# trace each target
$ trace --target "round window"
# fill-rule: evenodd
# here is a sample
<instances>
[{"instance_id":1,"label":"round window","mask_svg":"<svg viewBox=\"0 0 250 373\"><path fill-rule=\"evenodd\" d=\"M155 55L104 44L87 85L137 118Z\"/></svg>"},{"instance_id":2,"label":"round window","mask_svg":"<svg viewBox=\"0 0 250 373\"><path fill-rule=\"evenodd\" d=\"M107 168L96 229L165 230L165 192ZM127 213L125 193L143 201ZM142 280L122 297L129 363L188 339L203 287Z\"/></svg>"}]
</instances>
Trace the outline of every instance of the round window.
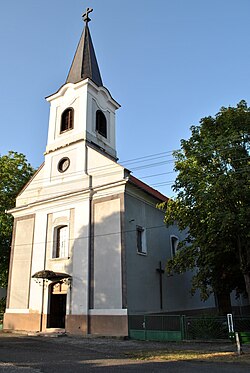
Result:
<instances>
[{"instance_id":1,"label":"round window","mask_svg":"<svg viewBox=\"0 0 250 373\"><path fill-rule=\"evenodd\" d=\"M65 157L61 159L58 164L58 171L60 172L64 172L68 169L70 165L70 161L69 158Z\"/></svg>"}]
</instances>

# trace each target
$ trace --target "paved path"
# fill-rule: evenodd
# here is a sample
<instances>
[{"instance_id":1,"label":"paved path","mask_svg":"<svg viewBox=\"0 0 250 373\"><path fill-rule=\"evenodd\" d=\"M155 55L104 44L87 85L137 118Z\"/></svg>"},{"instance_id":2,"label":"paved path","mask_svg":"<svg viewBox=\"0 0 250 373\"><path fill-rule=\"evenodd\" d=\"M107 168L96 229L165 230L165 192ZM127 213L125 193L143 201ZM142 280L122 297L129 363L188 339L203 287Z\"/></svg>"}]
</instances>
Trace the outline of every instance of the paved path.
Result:
<instances>
[{"instance_id":1,"label":"paved path","mask_svg":"<svg viewBox=\"0 0 250 373\"><path fill-rule=\"evenodd\" d=\"M184 361L180 362L169 362L159 361L153 362L139 361L125 357L131 352L145 350L154 350L168 348L181 349L185 348L190 349L196 348L200 350L201 346L188 344L168 344L132 341L125 341L117 339L97 338L84 338L62 337L58 338L14 336L0 334L0 373L54 373L111 372L144 372L187 373L247 373L249 366L242 364L191 362ZM232 350L232 345L218 346L206 344L206 349Z\"/></svg>"}]
</instances>

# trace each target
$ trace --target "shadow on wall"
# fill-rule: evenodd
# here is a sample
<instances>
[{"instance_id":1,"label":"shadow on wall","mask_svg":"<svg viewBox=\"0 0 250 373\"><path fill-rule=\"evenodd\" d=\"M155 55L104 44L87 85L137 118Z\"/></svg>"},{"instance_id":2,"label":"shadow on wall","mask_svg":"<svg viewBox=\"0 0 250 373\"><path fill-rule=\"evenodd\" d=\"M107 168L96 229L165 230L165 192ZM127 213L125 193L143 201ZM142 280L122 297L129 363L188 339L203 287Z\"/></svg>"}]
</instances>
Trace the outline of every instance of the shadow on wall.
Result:
<instances>
[{"instance_id":1,"label":"shadow on wall","mask_svg":"<svg viewBox=\"0 0 250 373\"><path fill-rule=\"evenodd\" d=\"M100 215L95 217L96 223L92 224L90 232L87 226L82 226L76 237L71 238L72 242L69 259L62 260L47 258L47 266L58 272L62 271L67 273L72 277L72 281L68 295L70 297L67 302L68 305L67 314L77 315L86 314L89 302L90 308L101 309L122 309L122 257L123 255L121 233L121 216L120 212L109 213L107 209L106 211L100 211ZM50 281L46 287L49 292ZM90 293L89 295L88 283L90 283ZM50 300L49 298L48 311L50 307Z\"/></svg>"}]
</instances>

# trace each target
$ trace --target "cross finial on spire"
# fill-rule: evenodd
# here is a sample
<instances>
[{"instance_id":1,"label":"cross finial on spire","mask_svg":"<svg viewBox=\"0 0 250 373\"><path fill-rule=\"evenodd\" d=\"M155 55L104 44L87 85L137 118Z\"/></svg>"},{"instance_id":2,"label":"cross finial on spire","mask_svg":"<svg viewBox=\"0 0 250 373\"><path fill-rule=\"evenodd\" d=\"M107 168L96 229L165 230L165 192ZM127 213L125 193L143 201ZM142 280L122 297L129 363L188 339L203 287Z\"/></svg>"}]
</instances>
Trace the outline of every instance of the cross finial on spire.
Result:
<instances>
[{"instance_id":1,"label":"cross finial on spire","mask_svg":"<svg viewBox=\"0 0 250 373\"><path fill-rule=\"evenodd\" d=\"M84 21L85 23L86 21L86 26L90 20L91 22L91 20L88 15L90 14L88 13L90 13L94 10L91 8L87 8L86 11L82 16L82 17Z\"/></svg>"}]
</instances>

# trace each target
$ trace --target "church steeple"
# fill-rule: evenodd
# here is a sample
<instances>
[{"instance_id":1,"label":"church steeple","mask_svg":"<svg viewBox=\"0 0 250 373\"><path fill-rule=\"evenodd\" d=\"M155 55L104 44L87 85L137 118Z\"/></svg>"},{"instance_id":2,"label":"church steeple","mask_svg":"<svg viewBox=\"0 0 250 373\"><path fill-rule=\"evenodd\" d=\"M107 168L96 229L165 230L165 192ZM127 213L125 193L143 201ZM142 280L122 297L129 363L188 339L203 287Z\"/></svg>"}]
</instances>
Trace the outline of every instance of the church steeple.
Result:
<instances>
[{"instance_id":1,"label":"church steeple","mask_svg":"<svg viewBox=\"0 0 250 373\"><path fill-rule=\"evenodd\" d=\"M97 86L103 86L102 80L95 53L89 29L88 24L90 20L88 14L94 10L90 8L87 8L86 13L83 14L83 19L86 23L78 45L71 67L67 78L65 83L76 83L87 78L91 79Z\"/></svg>"},{"instance_id":2,"label":"church steeple","mask_svg":"<svg viewBox=\"0 0 250 373\"><path fill-rule=\"evenodd\" d=\"M88 7L85 14L84 12L83 18L86 23L79 43L65 84L54 94L46 98L51 103L48 139L46 150L46 155L49 160L53 153L53 162L57 162L57 165L52 167L56 175L62 173L60 160L66 158L73 159L67 155L72 146L76 146L78 150L85 144L94 148L104 155L116 159L115 122L115 112L120 106L112 97L109 92L103 85L94 50L88 26L90 19L88 15L93 10ZM74 167L71 160L71 172L78 172L78 167L77 155L74 155ZM51 160L46 163L48 166L48 174ZM80 152L84 155L84 147Z\"/></svg>"}]
</instances>

